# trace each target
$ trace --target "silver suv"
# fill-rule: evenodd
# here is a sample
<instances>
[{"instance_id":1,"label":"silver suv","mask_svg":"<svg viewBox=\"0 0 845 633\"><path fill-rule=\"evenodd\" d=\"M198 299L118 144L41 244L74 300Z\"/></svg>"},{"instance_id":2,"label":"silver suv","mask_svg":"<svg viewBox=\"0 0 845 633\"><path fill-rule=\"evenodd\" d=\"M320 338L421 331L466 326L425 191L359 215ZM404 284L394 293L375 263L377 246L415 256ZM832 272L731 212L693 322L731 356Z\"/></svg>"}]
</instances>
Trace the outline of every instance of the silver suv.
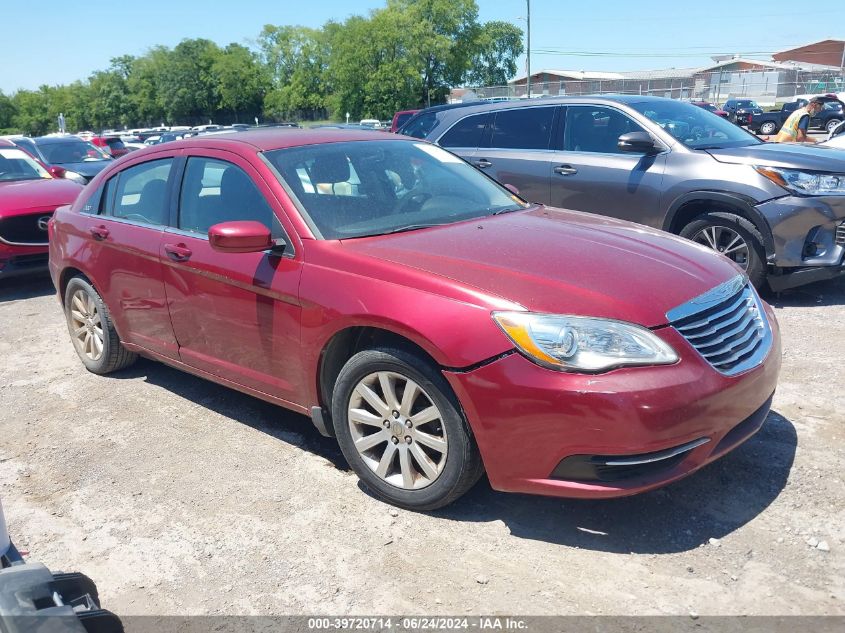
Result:
<instances>
[{"instance_id":1,"label":"silver suv","mask_svg":"<svg viewBox=\"0 0 845 633\"><path fill-rule=\"evenodd\" d=\"M691 104L663 98L636 96L603 96L544 99L442 106L421 111L398 131L404 134L433 141L464 158L500 182L517 187L524 198L539 203L622 218L676 233L723 253L741 267L759 289L768 284L777 291L845 273L845 151L827 147L765 143L752 134L714 114Z\"/></svg>"}]
</instances>

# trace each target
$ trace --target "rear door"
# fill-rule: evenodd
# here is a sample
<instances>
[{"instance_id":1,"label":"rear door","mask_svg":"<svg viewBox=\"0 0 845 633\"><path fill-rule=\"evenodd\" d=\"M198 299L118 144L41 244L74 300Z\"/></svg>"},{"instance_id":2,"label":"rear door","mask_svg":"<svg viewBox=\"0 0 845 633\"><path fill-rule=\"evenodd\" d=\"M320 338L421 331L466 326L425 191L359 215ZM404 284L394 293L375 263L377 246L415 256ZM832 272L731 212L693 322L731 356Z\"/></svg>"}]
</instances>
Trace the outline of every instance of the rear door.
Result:
<instances>
[{"instance_id":1,"label":"rear door","mask_svg":"<svg viewBox=\"0 0 845 633\"><path fill-rule=\"evenodd\" d=\"M173 154L164 153L125 168L106 181L94 208L88 210L86 225L90 262L97 287L110 309L112 318L123 340L176 359L178 354L166 301L159 252L162 235L169 218L170 192L174 185L175 161Z\"/></svg>"},{"instance_id":2,"label":"rear door","mask_svg":"<svg viewBox=\"0 0 845 633\"><path fill-rule=\"evenodd\" d=\"M493 117L490 112L484 112L467 116L456 122L438 141L438 145L448 149L468 161L472 162L483 140L489 124Z\"/></svg>"},{"instance_id":3,"label":"rear door","mask_svg":"<svg viewBox=\"0 0 845 633\"><path fill-rule=\"evenodd\" d=\"M570 105L566 110L564 123L557 136L556 144L560 149L555 151L551 172L551 199L554 206L601 214L647 224L653 221L659 205L666 153L654 155L626 152L618 148L618 137L626 132L646 131L626 114L612 107L600 105Z\"/></svg>"},{"instance_id":4,"label":"rear door","mask_svg":"<svg viewBox=\"0 0 845 633\"><path fill-rule=\"evenodd\" d=\"M492 111L481 146L469 161L503 184L513 185L519 189L520 196L527 200L544 204L550 204L550 166L554 156L551 146L552 133L560 108L552 105Z\"/></svg>"},{"instance_id":5,"label":"rear door","mask_svg":"<svg viewBox=\"0 0 845 633\"><path fill-rule=\"evenodd\" d=\"M161 243L161 257L172 322L182 361L190 366L259 391L291 401L296 399L299 349L299 306L297 293L301 269L301 252L288 237L294 234L277 199L255 168L239 155L221 150L191 149L184 168L178 200L178 210ZM224 253L211 249L207 231L211 225L234 220L255 220L268 226L275 237L287 240L285 250L253 253Z\"/></svg>"}]
</instances>

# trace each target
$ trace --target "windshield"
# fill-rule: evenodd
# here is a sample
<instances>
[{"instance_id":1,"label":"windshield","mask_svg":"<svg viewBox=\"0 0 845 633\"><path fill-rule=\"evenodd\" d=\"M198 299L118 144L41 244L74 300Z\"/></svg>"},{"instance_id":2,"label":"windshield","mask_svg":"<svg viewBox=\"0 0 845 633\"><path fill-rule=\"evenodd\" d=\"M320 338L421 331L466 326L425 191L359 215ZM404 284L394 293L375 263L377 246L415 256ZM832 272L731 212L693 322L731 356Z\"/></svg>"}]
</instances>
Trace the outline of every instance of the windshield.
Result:
<instances>
[{"instance_id":1,"label":"windshield","mask_svg":"<svg viewBox=\"0 0 845 633\"><path fill-rule=\"evenodd\" d=\"M755 101L747 100L741 100L736 102L736 107L741 108L760 108Z\"/></svg>"},{"instance_id":2,"label":"windshield","mask_svg":"<svg viewBox=\"0 0 845 633\"><path fill-rule=\"evenodd\" d=\"M45 170L30 156L25 152L19 149L8 148L2 148L0 151L0 181L12 181L46 179L51 179L50 174Z\"/></svg>"},{"instance_id":3,"label":"windshield","mask_svg":"<svg viewBox=\"0 0 845 633\"><path fill-rule=\"evenodd\" d=\"M628 105L653 121L679 141L691 149L714 149L752 145L762 143L757 137L716 114L690 104L671 100L633 103Z\"/></svg>"},{"instance_id":4,"label":"windshield","mask_svg":"<svg viewBox=\"0 0 845 633\"><path fill-rule=\"evenodd\" d=\"M410 230L451 223L525 208L529 205L458 157L433 145L413 142L375 140L320 144L271 151L266 154L298 201L301 209L324 239L354 238Z\"/></svg>"},{"instance_id":5,"label":"windshield","mask_svg":"<svg viewBox=\"0 0 845 633\"><path fill-rule=\"evenodd\" d=\"M102 151L90 142L79 140L73 140L69 139L58 142L38 142L38 146L46 161L50 164L59 164L57 165L85 162L89 162L109 160L109 157Z\"/></svg>"}]
</instances>

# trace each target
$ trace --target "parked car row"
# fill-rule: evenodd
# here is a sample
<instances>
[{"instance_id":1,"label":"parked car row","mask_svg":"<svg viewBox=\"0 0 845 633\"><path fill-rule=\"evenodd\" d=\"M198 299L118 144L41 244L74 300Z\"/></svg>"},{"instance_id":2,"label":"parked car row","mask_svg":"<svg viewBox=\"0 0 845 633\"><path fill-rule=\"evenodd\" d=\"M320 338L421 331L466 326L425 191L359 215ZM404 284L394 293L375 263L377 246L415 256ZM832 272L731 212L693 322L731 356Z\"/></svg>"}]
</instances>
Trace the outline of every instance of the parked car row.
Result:
<instances>
[{"instance_id":1,"label":"parked car row","mask_svg":"<svg viewBox=\"0 0 845 633\"><path fill-rule=\"evenodd\" d=\"M689 103L653 97L631 96L549 98L541 101L457 104L424 110L408 121L399 133L431 141L449 149L499 181L514 185L526 199L544 204L617 217L675 233L725 254L737 264L759 289L766 285L779 290L845 273L845 153L825 147L765 143L742 128Z\"/></svg>"}]
</instances>

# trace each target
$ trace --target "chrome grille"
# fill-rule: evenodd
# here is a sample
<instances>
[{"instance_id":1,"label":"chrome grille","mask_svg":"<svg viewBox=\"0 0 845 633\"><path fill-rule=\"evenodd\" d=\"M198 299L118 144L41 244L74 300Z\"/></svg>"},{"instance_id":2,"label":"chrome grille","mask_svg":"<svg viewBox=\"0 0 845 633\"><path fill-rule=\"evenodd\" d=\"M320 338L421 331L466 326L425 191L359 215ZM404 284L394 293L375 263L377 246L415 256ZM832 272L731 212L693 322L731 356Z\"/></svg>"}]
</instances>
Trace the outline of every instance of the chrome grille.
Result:
<instances>
[{"instance_id":1,"label":"chrome grille","mask_svg":"<svg viewBox=\"0 0 845 633\"><path fill-rule=\"evenodd\" d=\"M835 241L837 245L841 245L845 246L845 221L836 226Z\"/></svg>"},{"instance_id":2,"label":"chrome grille","mask_svg":"<svg viewBox=\"0 0 845 633\"><path fill-rule=\"evenodd\" d=\"M735 375L758 365L765 357L771 346L771 330L760 299L745 278L740 276L727 282L667 313L670 323L690 344L696 351L716 369L726 375Z\"/></svg>"}]
</instances>

